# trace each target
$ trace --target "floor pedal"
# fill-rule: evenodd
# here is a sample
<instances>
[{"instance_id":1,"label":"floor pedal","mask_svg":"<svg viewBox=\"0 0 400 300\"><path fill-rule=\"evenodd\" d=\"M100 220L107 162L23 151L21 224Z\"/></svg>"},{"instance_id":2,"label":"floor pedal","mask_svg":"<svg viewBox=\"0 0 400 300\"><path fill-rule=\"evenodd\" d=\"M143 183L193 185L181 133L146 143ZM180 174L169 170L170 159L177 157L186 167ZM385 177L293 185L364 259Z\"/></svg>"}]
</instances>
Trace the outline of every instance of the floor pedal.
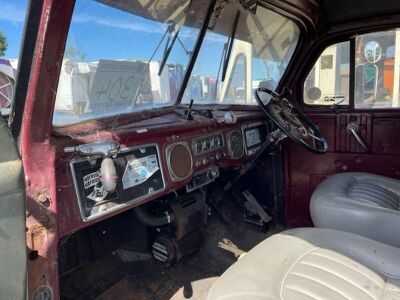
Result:
<instances>
[{"instance_id":1,"label":"floor pedal","mask_svg":"<svg viewBox=\"0 0 400 300\"><path fill-rule=\"evenodd\" d=\"M269 223L272 219L261 205L257 200L250 192L249 190L246 190L242 192L243 195L247 201L247 203L245 203L245 207L251 214L260 216L259 217L261 222L254 222L246 213L243 220L257 225L263 226L263 223Z\"/></svg>"},{"instance_id":2,"label":"floor pedal","mask_svg":"<svg viewBox=\"0 0 400 300\"><path fill-rule=\"evenodd\" d=\"M233 242L226 238L223 239L223 240L218 243L218 247L227 251L231 252L237 258L238 258L242 255L246 253L245 252L238 248Z\"/></svg>"}]
</instances>

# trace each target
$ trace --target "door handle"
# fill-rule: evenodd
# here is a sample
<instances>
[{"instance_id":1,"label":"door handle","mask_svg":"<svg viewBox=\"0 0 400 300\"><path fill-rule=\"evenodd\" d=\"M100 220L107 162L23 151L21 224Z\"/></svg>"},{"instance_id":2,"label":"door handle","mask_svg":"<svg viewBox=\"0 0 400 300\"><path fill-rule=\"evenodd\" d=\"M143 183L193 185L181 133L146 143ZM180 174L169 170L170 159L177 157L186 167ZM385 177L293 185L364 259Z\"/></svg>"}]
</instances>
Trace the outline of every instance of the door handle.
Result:
<instances>
[{"instance_id":1,"label":"door handle","mask_svg":"<svg viewBox=\"0 0 400 300\"><path fill-rule=\"evenodd\" d=\"M348 122L347 129L348 133L352 134L356 139L361 146L367 151L368 151L368 148L366 144L361 137L358 132L359 132L359 124L355 122L350 122L349 124Z\"/></svg>"}]
</instances>

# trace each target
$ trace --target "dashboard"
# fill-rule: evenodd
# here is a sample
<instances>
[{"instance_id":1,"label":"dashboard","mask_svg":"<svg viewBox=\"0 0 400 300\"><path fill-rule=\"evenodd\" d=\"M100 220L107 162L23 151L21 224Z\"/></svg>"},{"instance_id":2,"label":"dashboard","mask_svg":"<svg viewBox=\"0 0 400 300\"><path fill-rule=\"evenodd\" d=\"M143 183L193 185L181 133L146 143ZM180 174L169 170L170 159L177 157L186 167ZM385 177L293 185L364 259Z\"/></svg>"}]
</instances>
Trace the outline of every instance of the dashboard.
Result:
<instances>
[{"instance_id":1,"label":"dashboard","mask_svg":"<svg viewBox=\"0 0 400 300\"><path fill-rule=\"evenodd\" d=\"M212 119L194 112L192 121L185 120L173 113L123 126L110 130L101 130L74 138L59 144L60 148L74 144L88 143L100 140L115 140L121 145L121 151L113 158L118 178L115 192L109 193L105 192L100 181L100 173L101 157L81 157L60 152L65 168L57 174L60 219L60 236L64 235L97 221L155 199L179 189L183 188L190 192L207 185L219 177L221 168L240 168L243 162L256 152L265 140L268 133L267 123L263 114L257 111L235 111L237 121L233 124L224 123L223 112L214 112ZM69 136L75 136L70 131Z\"/></svg>"}]
</instances>

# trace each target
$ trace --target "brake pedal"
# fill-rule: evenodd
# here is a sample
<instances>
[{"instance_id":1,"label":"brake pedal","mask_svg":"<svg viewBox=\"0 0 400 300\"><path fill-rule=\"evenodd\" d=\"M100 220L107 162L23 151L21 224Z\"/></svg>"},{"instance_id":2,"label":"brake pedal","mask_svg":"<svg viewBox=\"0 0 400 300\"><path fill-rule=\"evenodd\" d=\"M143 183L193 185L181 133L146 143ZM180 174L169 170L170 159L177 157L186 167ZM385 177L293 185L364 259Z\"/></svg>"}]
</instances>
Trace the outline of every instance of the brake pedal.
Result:
<instances>
[{"instance_id":1,"label":"brake pedal","mask_svg":"<svg viewBox=\"0 0 400 300\"><path fill-rule=\"evenodd\" d=\"M272 217L268 215L268 214L256 199L250 192L249 190L246 190L242 192L243 196L244 196L251 206L251 210L255 209L254 210L256 213L264 223L269 223L272 219Z\"/></svg>"}]
</instances>

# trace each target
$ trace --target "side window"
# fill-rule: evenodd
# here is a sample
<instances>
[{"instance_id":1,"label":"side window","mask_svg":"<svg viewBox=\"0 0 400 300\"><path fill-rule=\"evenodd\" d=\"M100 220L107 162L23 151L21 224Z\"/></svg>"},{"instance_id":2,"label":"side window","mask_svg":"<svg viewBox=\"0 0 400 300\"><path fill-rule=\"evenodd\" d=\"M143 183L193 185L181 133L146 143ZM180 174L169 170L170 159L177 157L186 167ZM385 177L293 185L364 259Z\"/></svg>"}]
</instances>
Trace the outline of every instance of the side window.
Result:
<instances>
[{"instance_id":1,"label":"side window","mask_svg":"<svg viewBox=\"0 0 400 300\"><path fill-rule=\"evenodd\" d=\"M347 40L347 42L340 43L327 47L322 53L314 65L306 79L304 84L303 95L305 104L318 106L325 105L329 106L336 105L349 105L349 76L350 54L350 44Z\"/></svg>"},{"instance_id":2,"label":"side window","mask_svg":"<svg viewBox=\"0 0 400 300\"><path fill-rule=\"evenodd\" d=\"M378 108L400 108L399 97L400 67L400 29L394 30L378 32L357 36L355 42L355 74L354 101L355 108L363 109Z\"/></svg>"}]
</instances>

